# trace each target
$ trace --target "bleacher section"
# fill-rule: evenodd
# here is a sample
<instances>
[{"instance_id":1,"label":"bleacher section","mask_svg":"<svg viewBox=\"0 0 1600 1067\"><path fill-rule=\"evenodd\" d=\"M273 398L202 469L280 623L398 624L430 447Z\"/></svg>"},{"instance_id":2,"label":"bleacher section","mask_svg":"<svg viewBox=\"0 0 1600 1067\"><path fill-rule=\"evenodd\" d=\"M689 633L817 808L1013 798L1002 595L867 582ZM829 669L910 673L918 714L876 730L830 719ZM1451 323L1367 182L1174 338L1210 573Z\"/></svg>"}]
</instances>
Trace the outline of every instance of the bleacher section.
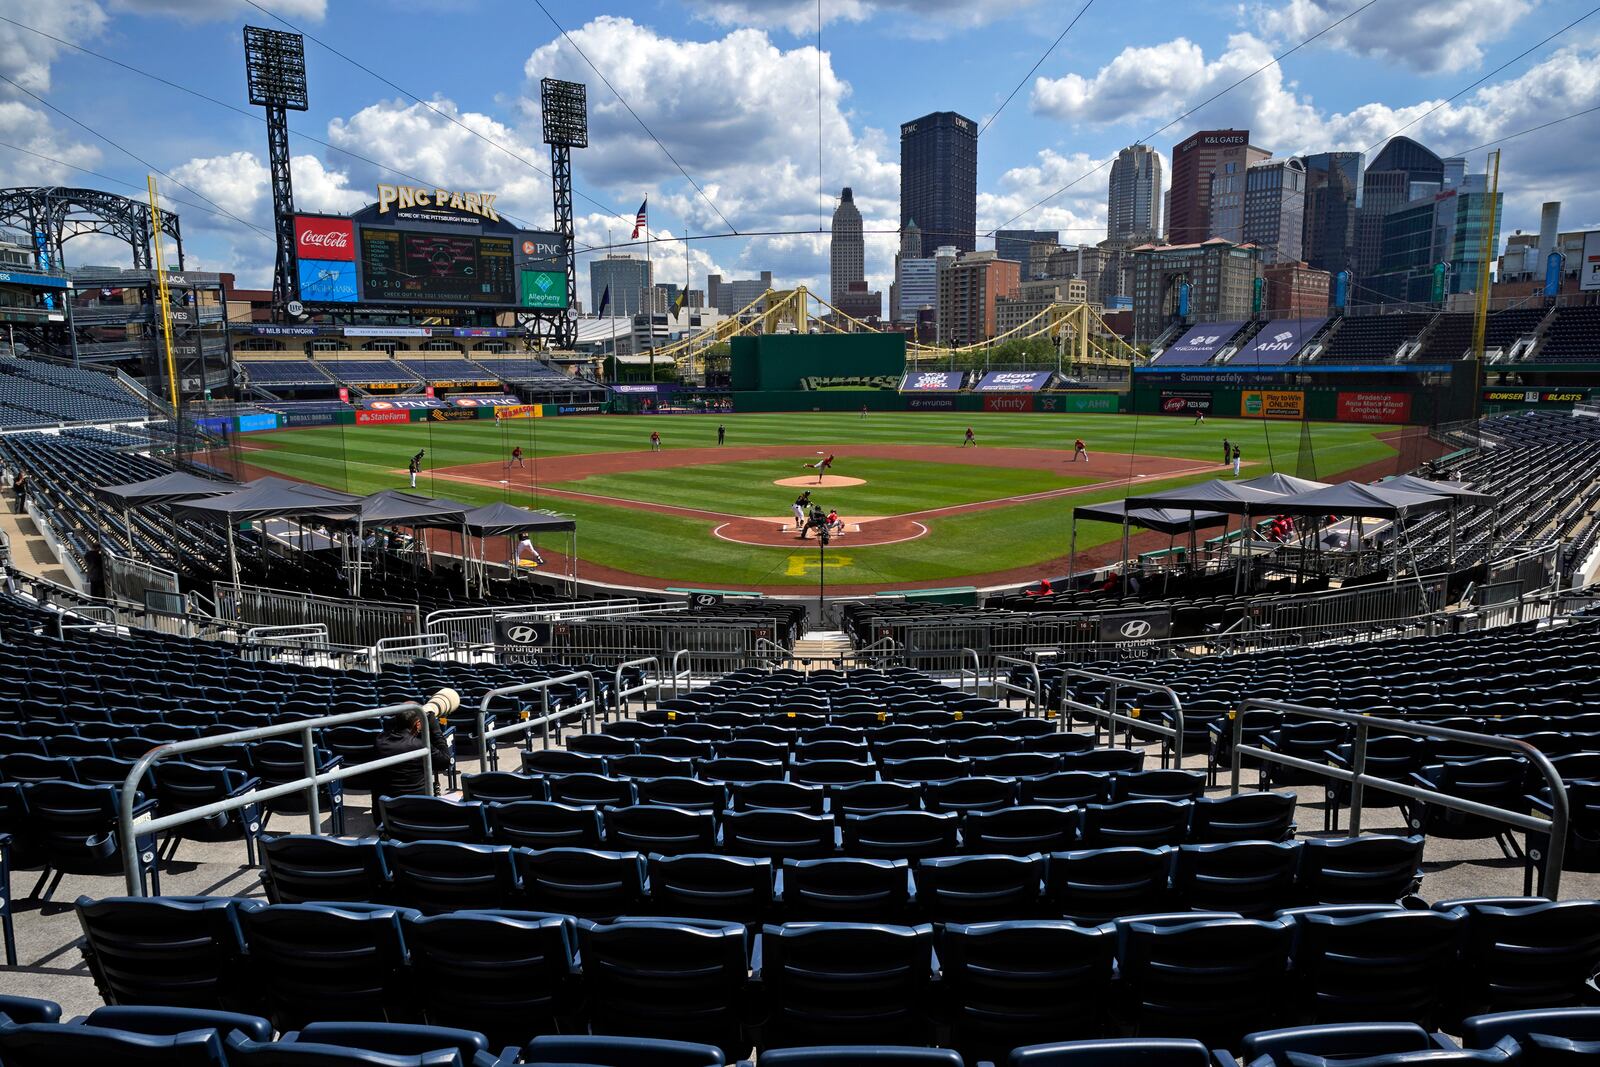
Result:
<instances>
[{"instance_id":1,"label":"bleacher section","mask_svg":"<svg viewBox=\"0 0 1600 1067\"><path fill-rule=\"evenodd\" d=\"M1433 316L1428 313L1407 312L1398 314L1381 314L1344 318L1318 358L1324 364L1379 363L1392 361L1403 345L1418 336Z\"/></svg>"},{"instance_id":2,"label":"bleacher section","mask_svg":"<svg viewBox=\"0 0 1600 1067\"><path fill-rule=\"evenodd\" d=\"M0 427L24 428L78 422L108 422L141 418L149 414L147 406L113 379L99 373L16 358L0 358Z\"/></svg>"},{"instance_id":3,"label":"bleacher section","mask_svg":"<svg viewBox=\"0 0 1600 1067\"><path fill-rule=\"evenodd\" d=\"M1459 359L1470 352L1474 333L1475 316L1469 313L1444 313L1437 316L1432 327L1414 358L1415 363L1443 363Z\"/></svg>"},{"instance_id":4,"label":"bleacher section","mask_svg":"<svg viewBox=\"0 0 1600 1067\"><path fill-rule=\"evenodd\" d=\"M310 359L278 356L253 358L247 353L237 353L236 358L237 365L249 375L250 384L263 387L328 385L332 384L328 376L322 373Z\"/></svg>"},{"instance_id":5,"label":"bleacher section","mask_svg":"<svg viewBox=\"0 0 1600 1067\"><path fill-rule=\"evenodd\" d=\"M416 353L399 353L398 360L426 381L474 381L492 379L496 376L478 363L462 356L436 352Z\"/></svg>"},{"instance_id":6,"label":"bleacher section","mask_svg":"<svg viewBox=\"0 0 1600 1067\"><path fill-rule=\"evenodd\" d=\"M1559 308L1531 359L1535 362L1600 362L1600 305Z\"/></svg>"},{"instance_id":7,"label":"bleacher section","mask_svg":"<svg viewBox=\"0 0 1600 1067\"><path fill-rule=\"evenodd\" d=\"M315 362L321 370L336 380L356 385L373 384L393 384L408 385L421 383L424 379L407 365L399 361L386 358L345 358L339 355L319 354Z\"/></svg>"}]
</instances>

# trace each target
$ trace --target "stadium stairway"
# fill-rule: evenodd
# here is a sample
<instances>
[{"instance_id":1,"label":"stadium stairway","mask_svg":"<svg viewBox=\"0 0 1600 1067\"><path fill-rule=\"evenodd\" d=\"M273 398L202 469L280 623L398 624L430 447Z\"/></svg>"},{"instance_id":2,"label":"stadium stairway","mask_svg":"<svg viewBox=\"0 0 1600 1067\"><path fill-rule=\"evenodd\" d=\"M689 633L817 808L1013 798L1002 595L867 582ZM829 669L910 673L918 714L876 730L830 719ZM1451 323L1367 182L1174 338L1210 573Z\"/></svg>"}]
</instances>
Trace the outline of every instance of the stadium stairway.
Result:
<instances>
[{"instance_id":1,"label":"stadium stairway","mask_svg":"<svg viewBox=\"0 0 1600 1067\"><path fill-rule=\"evenodd\" d=\"M70 584L68 576L31 517L24 512L19 513L14 495L8 487L0 495L0 529L10 545L10 557L15 567L29 574L64 585Z\"/></svg>"},{"instance_id":2,"label":"stadium stairway","mask_svg":"<svg viewBox=\"0 0 1600 1067\"><path fill-rule=\"evenodd\" d=\"M854 666L852 641L843 631L810 631L796 641L791 658L784 666L805 670L808 665L821 668L849 668Z\"/></svg>"}]
</instances>

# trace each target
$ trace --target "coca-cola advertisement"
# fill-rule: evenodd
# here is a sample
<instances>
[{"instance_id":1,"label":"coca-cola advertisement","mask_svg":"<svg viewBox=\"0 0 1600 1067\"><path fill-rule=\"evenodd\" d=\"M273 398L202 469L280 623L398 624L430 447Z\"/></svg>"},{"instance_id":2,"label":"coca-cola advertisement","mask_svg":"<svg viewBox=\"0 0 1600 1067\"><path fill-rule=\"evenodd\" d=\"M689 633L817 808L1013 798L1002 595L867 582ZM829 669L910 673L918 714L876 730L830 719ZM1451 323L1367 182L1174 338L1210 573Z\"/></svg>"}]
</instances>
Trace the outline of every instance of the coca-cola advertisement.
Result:
<instances>
[{"instance_id":1,"label":"coca-cola advertisement","mask_svg":"<svg viewBox=\"0 0 1600 1067\"><path fill-rule=\"evenodd\" d=\"M349 219L321 216L295 215L295 236L298 258L305 259L355 261L355 243L352 223Z\"/></svg>"}]
</instances>

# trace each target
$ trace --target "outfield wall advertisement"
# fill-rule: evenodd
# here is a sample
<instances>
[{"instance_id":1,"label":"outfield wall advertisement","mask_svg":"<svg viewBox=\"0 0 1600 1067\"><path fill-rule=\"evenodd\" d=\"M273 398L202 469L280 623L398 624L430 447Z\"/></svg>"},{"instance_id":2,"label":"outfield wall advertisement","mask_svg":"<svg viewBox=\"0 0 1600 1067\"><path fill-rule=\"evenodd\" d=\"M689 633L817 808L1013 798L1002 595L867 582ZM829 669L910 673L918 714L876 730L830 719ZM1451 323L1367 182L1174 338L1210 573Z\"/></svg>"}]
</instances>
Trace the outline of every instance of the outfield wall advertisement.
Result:
<instances>
[{"instance_id":1,"label":"outfield wall advertisement","mask_svg":"<svg viewBox=\"0 0 1600 1067\"><path fill-rule=\"evenodd\" d=\"M1296 390L1245 390L1240 395L1240 413L1243 418L1300 419L1305 418L1305 392Z\"/></svg>"},{"instance_id":2,"label":"outfield wall advertisement","mask_svg":"<svg viewBox=\"0 0 1600 1067\"><path fill-rule=\"evenodd\" d=\"M525 405L506 405L498 406L494 409L495 419L518 419L543 418L543 405L535 404Z\"/></svg>"},{"instance_id":3,"label":"outfield wall advertisement","mask_svg":"<svg viewBox=\"0 0 1600 1067\"><path fill-rule=\"evenodd\" d=\"M1209 413L1213 411L1213 395L1209 391L1161 390L1159 395L1160 399L1159 409L1162 414L1189 415L1200 413Z\"/></svg>"},{"instance_id":4,"label":"outfield wall advertisement","mask_svg":"<svg viewBox=\"0 0 1600 1067\"><path fill-rule=\"evenodd\" d=\"M988 372L975 387L976 392L1035 392L1044 388L1051 378L1051 372Z\"/></svg>"},{"instance_id":5,"label":"outfield wall advertisement","mask_svg":"<svg viewBox=\"0 0 1600 1067\"><path fill-rule=\"evenodd\" d=\"M412 420L410 410L388 409L386 410L360 410L355 412L355 423L360 425L408 423Z\"/></svg>"},{"instance_id":6,"label":"outfield wall advertisement","mask_svg":"<svg viewBox=\"0 0 1600 1067\"><path fill-rule=\"evenodd\" d=\"M1040 412L1073 413L1115 413L1119 411L1121 395L1116 393L1106 393L1084 392L1086 393L1045 394L1034 397L1034 410Z\"/></svg>"},{"instance_id":7,"label":"outfield wall advertisement","mask_svg":"<svg viewBox=\"0 0 1600 1067\"><path fill-rule=\"evenodd\" d=\"M984 412L1030 412L1034 410L1035 397L1030 394L989 394L982 397Z\"/></svg>"},{"instance_id":8,"label":"outfield wall advertisement","mask_svg":"<svg viewBox=\"0 0 1600 1067\"><path fill-rule=\"evenodd\" d=\"M1402 423L1408 421L1411 415L1412 397L1410 393L1398 392L1339 392L1337 399L1337 416L1340 421L1376 423Z\"/></svg>"},{"instance_id":9,"label":"outfield wall advertisement","mask_svg":"<svg viewBox=\"0 0 1600 1067\"><path fill-rule=\"evenodd\" d=\"M956 392L962 388L965 372L957 371L937 371L927 372L907 372L902 382L901 392Z\"/></svg>"}]
</instances>

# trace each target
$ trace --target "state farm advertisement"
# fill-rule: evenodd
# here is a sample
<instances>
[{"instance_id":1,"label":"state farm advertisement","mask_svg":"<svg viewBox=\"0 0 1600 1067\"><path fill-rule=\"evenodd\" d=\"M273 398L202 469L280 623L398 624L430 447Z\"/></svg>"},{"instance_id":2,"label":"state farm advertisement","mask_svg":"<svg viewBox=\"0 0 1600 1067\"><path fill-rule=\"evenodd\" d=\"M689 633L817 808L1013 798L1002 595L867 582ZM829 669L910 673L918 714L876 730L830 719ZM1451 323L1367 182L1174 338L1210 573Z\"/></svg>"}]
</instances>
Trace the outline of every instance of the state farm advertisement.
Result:
<instances>
[{"instance_id":1,"label":"state farm advertisement","mask_svg":"<svg viewBox=\"0 0 1600 1067\"><path fill-rule=\"evenodd\" d=\"M355 246L352 223L349 219L319 216L295 215L295 237L298 257L304 259L353 261L355 257Z\"/></svg>"},{"instance_id":2,"label":"state farm advertisement","mask_svg":"<svg viewBox=\"0 0 1600 1067\"><path fill-rule=\"evenodd\" d=\"M1410 420L1412 397L1410 393L1390 392L1340 392L1337 397L1337 417L1340 421L1378 423L1401 423Z\"/></svg>"},{"instance_id":3,"label":"state farm advertisement","mask_svg":"<svg viewBox=\"0 0 1600 1067\"><path fill-rule=\"evenodd\" d=\"M357 424L366 425L400 423L408 423L411 418L410 412L406 410L383 409L385 410L362 410L355 412L355 420Z\"/></svg>"}]
</instances>

